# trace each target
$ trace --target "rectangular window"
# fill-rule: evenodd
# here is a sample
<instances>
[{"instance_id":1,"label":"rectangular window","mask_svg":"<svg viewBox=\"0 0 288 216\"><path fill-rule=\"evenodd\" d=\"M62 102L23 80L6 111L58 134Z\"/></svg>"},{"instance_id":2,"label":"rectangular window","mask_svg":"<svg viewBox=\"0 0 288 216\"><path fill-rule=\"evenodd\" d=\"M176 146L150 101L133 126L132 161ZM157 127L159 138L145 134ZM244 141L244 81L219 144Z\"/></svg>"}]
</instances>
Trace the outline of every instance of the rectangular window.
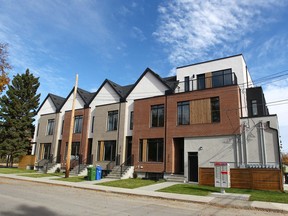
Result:
<instances>
[{"instance_id":1,"label":"rectangular window","mask_svg":"<svg viewBox=\"0 0 288 216\"><path fill-rule=\"evenodd\" d=\"M189 125L190 123L190 102L188 101L184 101L186 102L178 102L177 104L177 108L178 112L177 115L178 115L177 117L178 121L178 125Z\"/></svg>"},{"instance_id":2,"label":"rectangular window","mask_svg":"<svg viewBox=\"0 0 288 216\"><path fill-rule=\"evenodd\" d=\"M232 81L232 71L231 69L227 69L225 70L217 71L212 73L212 86L215 87L219 87L233 84Z\"/></svg>"},{"instance_id":3,"label":"rectangular window","mask_svg":"<svg viewBox=\"0 0 288 216\"><path fill-rule=\"evenodd\" d=\"M161 139L141 139L139 145L139 161L142 162L163 162L163 153L164 139L160 138Z\"/></svg>"},{"instance_id":4,"label":"rectangular window","mask_svg":"<svg viewBox=\"0 0 288 216\"><path fill-rule=\"evenodd\" d=\"M62 120L61 135L63 134L64 126L64 120Z\"/></svg>"},{"instance_id":5,"label":"rectangular window","mask_svg":"<svg viewBox=\"0 0 288 216\"><path fill-rule=\"evenodd\" d=\"M94 131L94 122L95 116L92 117L91 128L91 133L95 132Z\"/></svg>"},{"instance_id":6,"label":"rectangular window","mask_svg":"<svg viewBox=\"0 0 288 216\"><path fill-rule=\"evenodd\" d=\"M108 114L108 122L107 129L108 131L112 131L117 130L118 120L118 112L117 110L115 111L109 111Z\"/></svg>"},{"instance_id":7,"label":"rectangular window","mask_svg":"<svg viewBox=\"0 0 288 216\"><path fill-rule=\"evenodd\" d=\"M220 110L219 97L213 97L215 98L211 98L211 116L212 122L220 122Z\"/></svg>"},{"instance_id":8,"label":"rectangular window","mask_svg":"<svg viewBox=\"0 0 288 216\"><path fill-rule=\"evenodd\" d=\"M164 125L164 106L163 104L161 105L155 105L151 106L151 127L163 127Z\"/></svg>"},{"instance_id":9,"label":"rectangular window","mask_svg":"<svg viewBox=\"0 0 288 216\"><path fill-rule=\"evenodd\" d=\"M134 114L133 110L132 112L131 110L130 117L130 130L133 130Z\"/></svg>"},{"instance_id":10,"label":"rectangular window","mask_svg":"<svg viewBox=\"0 0 288 216\"><path fill-rule=\"evenodd\" d=\"M49 135L53 135L54 129L55 120L53 119L49 119L48 122L47 129L47 133L45 134Z\"/></svg>"},{"instance_id":11,"label":"rectangular window","mask_svg":"<svg viewBox=\"0 0 288 216\"><path fill-rule=\"evenodd\" d=\"M84 116L75 116L74 123L74 131L73 129L74 133L81 133L82 131L83 117Z\"/></svg>"},{"instance_id":12,"label":"rectangular window","mask_svg":"<svg viewBox=\"0 0 288 216\"><path fill-rule=\"evenodd\" d=\"M40 135L39 134L39 131L40 123L38 123L36 136Z\"/></svg>"},{"instance_id":13,"label":"rectangular window","mask_svg":"<svg viewBox=\"0 0 288 216\"><path fill-rule=\"evenodd\" d=\"M205 89L205 74L201 74L197 75L197 88L198 90Z\"/></svg>"},{"instance_id":14,"label":"rectangular window","mask_svg":"<svg viewBox=\"0 0 288 216\"><path fill-rule=\"evenodd\" d=\"M71 160L76 159L80 158L79 157L80 151L80 142L72 142L71 151Z\"/></svg>"},{"instance_id":15,"label":"rectangular window","mask_svg":"<svg viewBox=\"0 0 288 216\"><path fill-rule=\"evenodd\" d=\"M253 116L257 116L258 114L257 100L252 100L251 102L252 110L252 114Z\"/></svg>"},{"instance_id":16,"label":"rectangular window","mask_svg":"<svg viewBox=\"0 0 288 216\"><path fill-rule=\"evenodd\" d=\"M184 79L184 90L185 92L190 91L190 82L189 84L190 80L189 82L189 76L186 76Z\"/></svg>"}]
</instances>

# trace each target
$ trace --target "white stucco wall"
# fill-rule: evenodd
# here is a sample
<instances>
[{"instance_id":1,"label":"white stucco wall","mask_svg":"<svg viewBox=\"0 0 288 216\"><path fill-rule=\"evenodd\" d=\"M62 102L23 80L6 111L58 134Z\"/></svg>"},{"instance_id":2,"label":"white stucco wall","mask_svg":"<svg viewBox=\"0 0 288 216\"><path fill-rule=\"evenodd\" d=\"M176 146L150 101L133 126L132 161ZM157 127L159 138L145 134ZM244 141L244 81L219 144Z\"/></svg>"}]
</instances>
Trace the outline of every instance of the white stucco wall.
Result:
<instances>
[{"instance_id":1,"label":"white stucco wall","mask_svg":"<svg viewBox=\"0 0 288 216\"><path fill-rule=\"evenodd\" d=\"M259 166L272 166L279 167L279 147L277 130L279 129L277 116L269 116L253 118L249 118L241 119L242 131L241 138L244 151L243 152L244 164L250 166L254 165ZM263 131L263 138L261 138L261 131Z\"/></svg>"}]
</instances>

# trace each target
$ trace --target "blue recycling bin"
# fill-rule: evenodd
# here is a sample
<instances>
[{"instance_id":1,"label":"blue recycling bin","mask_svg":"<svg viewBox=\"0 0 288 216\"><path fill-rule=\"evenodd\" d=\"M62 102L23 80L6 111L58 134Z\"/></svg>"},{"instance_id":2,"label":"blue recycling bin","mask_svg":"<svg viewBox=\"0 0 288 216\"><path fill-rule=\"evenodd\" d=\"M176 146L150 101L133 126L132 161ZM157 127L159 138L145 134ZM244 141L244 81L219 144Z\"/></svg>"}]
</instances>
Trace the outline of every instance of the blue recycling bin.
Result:
<instances>
[{"instance_id":1,"label":"blue recycling bin","mask_svg":"<svg viewBox=\"0 0 288 216\"><path fill-rule=\"evenodd\" d=\"M101 166L97 166L96 169L96 178L94 179L99 180L102 178L102 167Z\"/></svg>"}]
</instances>

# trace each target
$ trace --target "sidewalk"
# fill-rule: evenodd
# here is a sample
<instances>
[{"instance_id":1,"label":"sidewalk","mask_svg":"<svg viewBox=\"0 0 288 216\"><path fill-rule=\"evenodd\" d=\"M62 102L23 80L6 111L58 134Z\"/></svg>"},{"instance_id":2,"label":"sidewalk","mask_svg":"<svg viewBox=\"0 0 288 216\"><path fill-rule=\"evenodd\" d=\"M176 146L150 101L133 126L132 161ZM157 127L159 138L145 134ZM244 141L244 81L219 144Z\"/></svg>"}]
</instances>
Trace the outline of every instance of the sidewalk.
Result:
<instances>
[{"instance_id":1,"label":"sidewalk","mask_svg":"<svg viewBox=\"0 0 288 216\"><path fill-rule=\"evenodd\" d=\"M52 176L54 177L35 178L20 176L17 174L0 174L0 177L29 181L71 187L90 190L105 192L122 194L146 197L152 197L154 198L188 202L201 203L226 207L230 207L250 209L257 209L261 210L270 211L283 212L288 213L288 204L274 203L269 202L249 201L249 195L237 194L228 194L212 193L211 195L207 196L186 195L169 193L157 192L157 190L179 183L169 182L165 182L139 188L135 189L129 189L96 185L94 184L98 183L110 181L114 181L114 179L103 179L96 181L72 182L68 182L53 180L58 177Z\"/></svg>"}]
</instances>

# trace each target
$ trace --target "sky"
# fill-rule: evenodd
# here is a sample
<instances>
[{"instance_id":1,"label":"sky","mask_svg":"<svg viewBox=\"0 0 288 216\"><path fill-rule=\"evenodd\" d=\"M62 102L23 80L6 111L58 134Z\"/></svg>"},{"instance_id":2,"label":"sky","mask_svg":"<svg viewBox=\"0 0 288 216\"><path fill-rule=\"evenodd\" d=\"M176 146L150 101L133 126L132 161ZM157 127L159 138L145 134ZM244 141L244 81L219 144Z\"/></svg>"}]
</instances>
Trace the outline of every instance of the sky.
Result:
<instances>
[{"instance_id":1,"label":"sky","mask_svg":"<svg viewBox=\"0 0 288 216\"><path fill-rule=\"evenodd\" d=\"M284 0L189 0L92 0L0 0L0 42L9 44L9 60L13 67L9 74L11 78L18 73L24 73L28 67L30 72L40 78L41 103L49 92L66 98L74 85L76 73L79 75L79 87L92 92L96 91L106 78L111 80L121 85L126 85L134 83L144 71L148 67L163 77L175 75L175 67L243 53L244 57L255 85L263 87L270 114L277 114L280 127L281 142L283 147L282 151L288 152L288 21L288 1Z\"/></svg>"}]
</instances>

